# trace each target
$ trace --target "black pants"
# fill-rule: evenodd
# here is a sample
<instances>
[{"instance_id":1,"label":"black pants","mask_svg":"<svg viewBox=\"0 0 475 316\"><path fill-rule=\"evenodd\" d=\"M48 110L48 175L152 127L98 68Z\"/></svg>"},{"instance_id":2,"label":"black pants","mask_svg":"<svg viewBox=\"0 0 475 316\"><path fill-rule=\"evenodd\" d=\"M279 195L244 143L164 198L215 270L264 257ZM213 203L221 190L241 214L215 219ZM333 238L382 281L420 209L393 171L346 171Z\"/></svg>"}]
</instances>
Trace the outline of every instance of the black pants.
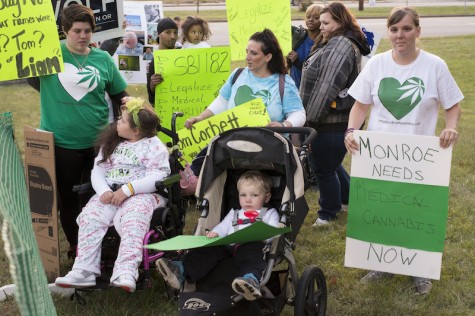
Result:
<instances>
[{"instance_id":1,"label":"black pants","mask_svg":"<svg viewBox=\"0 0 475 316\"><path fill-rule=\"evenodd\" d=\"M230 257L234 257L235 263L240 276L250 273L254 274L259 280L262 276L262 274L267 265L265 259L265 255L263 251L266 245L262 242L258 241L232 246L227 245L223 246L208 247L192 249L184 256L183 263L186 277L188 281L195 282L205 276L218 265L219 262L225 258Z\"/></svg>"},{"instance_id":2,"label":"black pants","mask_svg":"<svg viewBox=\"0 0 475 316\"><path fill-rule=\"evenodd\" d=\"M58 198L58 207L60 214L60 219L63 230L71 247L76 247L78 242L78 227L76 220L80 212L93 193L89 194L78 195L78 193L72 191L74 185L90 182L90 177L95 157L95 152L93 147L84 149L67 149L55 146L55 161Z\"/></svg>"}]
</instances>

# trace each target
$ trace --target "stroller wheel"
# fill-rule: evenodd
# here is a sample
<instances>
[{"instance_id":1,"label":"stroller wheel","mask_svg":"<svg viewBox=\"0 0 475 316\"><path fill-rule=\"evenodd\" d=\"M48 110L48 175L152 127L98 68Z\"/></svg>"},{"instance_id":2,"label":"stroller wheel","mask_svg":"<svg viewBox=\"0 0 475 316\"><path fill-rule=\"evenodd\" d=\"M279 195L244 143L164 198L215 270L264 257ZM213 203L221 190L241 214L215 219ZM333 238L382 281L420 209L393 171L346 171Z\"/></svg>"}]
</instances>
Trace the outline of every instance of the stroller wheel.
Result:
<instances>
[{"instance_id":1,"label":"stroller wheel","mask_svg":"<svg viewBox=\"0 0 475 316\"><path fill-rule=\"evenodd\" d=\"M325 278L322 270L315 266L308 266L304 271L298 283L295 302L294 303L294 316L313 315L323 316L326 314L327 298L327 290Z\"/></svg>"}]
</instances>

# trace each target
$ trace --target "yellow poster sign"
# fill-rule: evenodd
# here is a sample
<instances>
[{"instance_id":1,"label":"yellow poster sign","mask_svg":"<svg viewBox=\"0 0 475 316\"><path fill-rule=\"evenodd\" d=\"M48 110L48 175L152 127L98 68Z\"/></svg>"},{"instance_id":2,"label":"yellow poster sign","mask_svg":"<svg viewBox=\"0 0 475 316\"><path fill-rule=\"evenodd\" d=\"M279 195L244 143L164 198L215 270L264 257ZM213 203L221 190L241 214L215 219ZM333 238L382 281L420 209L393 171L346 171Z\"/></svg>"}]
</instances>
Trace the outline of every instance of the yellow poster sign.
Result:
<instances>
[{"instance_id":1,"label":"yellow poster sign","mask_svg":"<svg viewBox=\"0 0 475 316\"><path fill-rule=\"evenodd\" d=\"M231 52L231 61L245 60L246 49L250 36L257 32L262 31L266 28L270 29L276 36L282 49L284 56L291 51L291 17L290 4L288 0L227 0L226 4Z\"/></svg>"},{"instance_id":2,"label":"yellow poster sign","mask_svg":"<svg viewBox=\"0 0 475 316\"><path fill-rule=\"evenodd\" d=\"M155 95L155 110L160 119L163 126L169 128L172 115L175 112L181 112L185 115L177 120L176 125L178 130L184 127L184 123L187 118L199 115L218 95L220 89L229 76L230 70L230 56L229 47L217 47L213 48L189 49L158 50L154 51L155 72L163 75L163 82L156 86Z\"/></svg>"},{"instance_id":3,"label":"yellow poster sign","mask_svg":"<svg viewBox=\"0 0 475 316\"><path fill-rule=\"evenodd\" d=\"M63 61L61 55L60 44L53 9L50 1L0 1L0 81L12 80L57 73L63 71Z\"/></svg>"},{"instance_id":4,"label":"yellow poster sign","mask_svg":"<svg viewBox=\"0 0 475 316\"><path fill-rule=\"evenodd\" d=\"M270 121L270 119L262 99L258 98L242 104L234 108L194 124L191 130L186 128L181 129L177 132L180 140L179 147L186 161L191 162L202 149L207 146L210 140L217 135L221 134L222 132L236 128L251 126L249 127L266 126Z\"/></svg>"}]
</instances>

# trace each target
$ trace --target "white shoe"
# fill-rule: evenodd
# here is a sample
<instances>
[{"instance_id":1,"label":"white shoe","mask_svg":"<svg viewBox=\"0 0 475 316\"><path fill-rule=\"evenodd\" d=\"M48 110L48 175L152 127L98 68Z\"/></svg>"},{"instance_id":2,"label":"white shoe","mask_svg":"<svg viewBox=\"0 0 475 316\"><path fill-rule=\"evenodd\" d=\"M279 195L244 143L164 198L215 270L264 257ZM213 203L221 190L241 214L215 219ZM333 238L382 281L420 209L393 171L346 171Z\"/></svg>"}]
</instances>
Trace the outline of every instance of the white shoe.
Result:
<instances>
[{"instance_id":1,"label":"white shoe","mask_svg":"<svg viewBox=\"0 0 475 316\"><path fill-rule=\"evenodd\" d=\"M74 269L65 276L56 278L55 283L56 286L66 288L82 288L91 287L96 285L96 277L93 273L83 270Z\"/></svg>"},{"instance_id":2,"label":"white shoe","mask_svg":"<svg viewBox=\"0 0 475 316\"><path fill-rule=\"evenodd\" d=\"M342 204L341 206L341 210L339 211L343 212L347 212L348 210L348 204Z\"/></svg>"},{"instance_id":3,"label":"white shoe","mask_svg":"<svg viewBox=\"0 0 475 316\"><path fill-rule=\"evenodd\" d=\"M119 276L119 277L112 281L110 285L114 287L119 287L123 289L128 292L134 292L136 289L136 281L134 277L130 274L124 274Z\"/></svg>"},{"instance_id":4,"label":"white shoe","mask_svg":"<svg viewBox=\"0 0 475 316\"><path fill-rule=\"evenodd\" d=\"M329 224L330 222L327 220L322 220L324 219L317 218L317 219L313 225L312 225L313 227L320 226L324 226Z\"/></svg>"}]
</instances>

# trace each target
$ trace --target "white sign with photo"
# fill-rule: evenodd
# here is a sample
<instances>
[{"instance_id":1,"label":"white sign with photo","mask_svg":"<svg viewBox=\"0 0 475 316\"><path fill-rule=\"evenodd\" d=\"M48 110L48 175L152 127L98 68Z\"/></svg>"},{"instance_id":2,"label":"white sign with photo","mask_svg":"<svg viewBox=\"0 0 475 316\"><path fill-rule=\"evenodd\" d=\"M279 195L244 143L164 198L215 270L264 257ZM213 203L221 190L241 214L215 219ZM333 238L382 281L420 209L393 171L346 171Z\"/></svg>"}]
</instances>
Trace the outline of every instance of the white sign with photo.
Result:
<instances>
[{"instance_id":1,"label":"white sign with photo","mask_svg":"<svg viewBox=\"0 0 475 316\"><path fill-rule=\"evenodd\" d=\"M113 57L120 72L128 83L146 83L146 74L150 61L153 56L153 51L158 48L156 29L158 21L164 16L163 11L163 5L161 1L151 2L146 2L124 1L123 5L124 9L126 25L125 34L114 56Z\"/></svg>"}]
</instances>

